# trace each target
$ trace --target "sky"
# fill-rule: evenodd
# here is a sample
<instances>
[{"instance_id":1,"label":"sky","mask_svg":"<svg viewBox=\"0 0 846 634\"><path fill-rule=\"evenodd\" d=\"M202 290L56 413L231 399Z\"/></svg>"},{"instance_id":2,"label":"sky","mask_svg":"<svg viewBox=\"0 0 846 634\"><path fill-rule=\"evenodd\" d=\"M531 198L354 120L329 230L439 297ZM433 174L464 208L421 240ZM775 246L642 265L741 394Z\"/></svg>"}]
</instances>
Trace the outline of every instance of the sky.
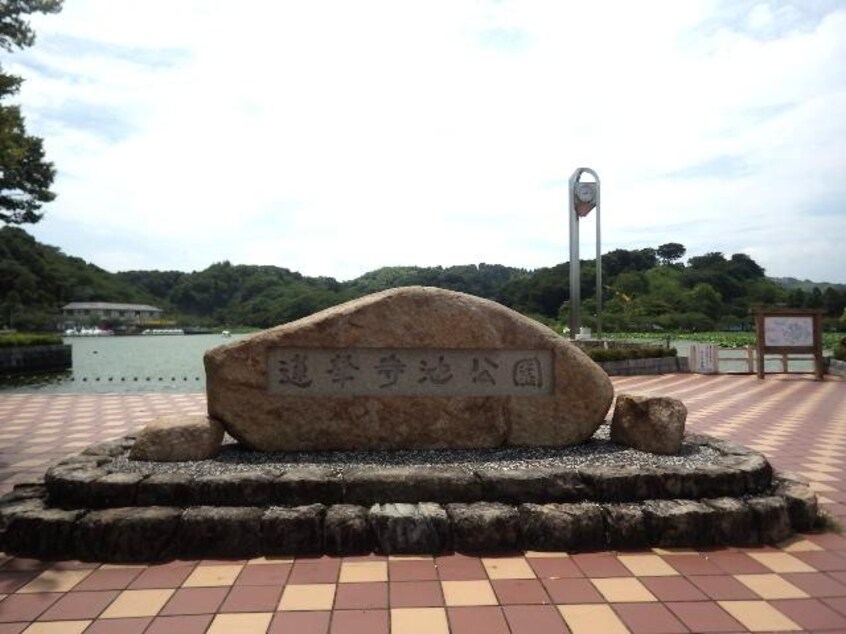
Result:
<instances>
[{"instance_id":1,"label":"sky","mask_svg":"<svg viewBox=\"0 0 846 634\"><path fill-rule=\"evenodd\" d=\"M772 275L846 284L846 3L842 0L749 1L735 0L370 1L66 0L62 13L31 18L38 37L34 47L0 57L5 70L26 78L19 97L30 132L44 138L48 158L57 165L56 194L41 223L27 228L40 240L111 271L141 269L200 271L215 262L279 265L309 275L351 279L378 267L495 263L531 269L568 261L568 179L577 167L591 167L600 174L602 250L646 248L679 241L690 255L748 253ZM581 257L595 256L596 213L580 221Z\"/></svg>"}]
</instances>

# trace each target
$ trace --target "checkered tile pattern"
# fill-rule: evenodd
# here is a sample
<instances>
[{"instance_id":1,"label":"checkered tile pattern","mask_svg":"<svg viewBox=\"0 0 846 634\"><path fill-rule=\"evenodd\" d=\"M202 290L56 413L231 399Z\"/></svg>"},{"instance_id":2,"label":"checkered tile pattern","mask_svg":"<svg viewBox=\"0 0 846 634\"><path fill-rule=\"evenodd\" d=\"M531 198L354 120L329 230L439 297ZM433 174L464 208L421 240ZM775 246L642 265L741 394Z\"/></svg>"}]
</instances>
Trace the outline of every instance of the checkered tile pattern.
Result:
<instances>
[{"instance_id":1,"label":"checkered tile pattern","mask_svg":"<svg viewBox=\"0 0 846 634\"><path fill-rule=\"evenodd\" d=\"M248 633L257 632L403 634L685 632L846 632L846 537L827 533L800 535L775 547L706 550L653 550L575 554L522 552L482 558L453 554L437 557L387 557L267 559L244 561L176 561L162 565L132 566L40 561L0 556L0 634L15 633ZM846 460L846 381L831 378L819 383L804 377L769 377L762 382L752 377L671 375L614 378L616 392L650 393L680 397L690 409L688 424L694 430L736 440L764 451L778 469L796 471L810 480L826 510L846 523L846 485L842 484ZM0 491L43 469L58 458L101 440L121 435L164 413L205 411L203 394L155 395L51 395L9 394L0 396Z\"/></svg>"}]
</instances>

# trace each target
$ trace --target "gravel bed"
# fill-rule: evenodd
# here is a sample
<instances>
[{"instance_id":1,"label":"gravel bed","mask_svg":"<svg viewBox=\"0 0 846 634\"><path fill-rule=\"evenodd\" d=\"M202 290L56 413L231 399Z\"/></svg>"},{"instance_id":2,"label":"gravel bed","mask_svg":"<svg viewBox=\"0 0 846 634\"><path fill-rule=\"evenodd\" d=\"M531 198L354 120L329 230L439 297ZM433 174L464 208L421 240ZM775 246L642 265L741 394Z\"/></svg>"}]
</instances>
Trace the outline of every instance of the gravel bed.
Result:
<instances>
[{"instance_id":1,"label":"gravel bed","mask_svg":"<svg viewBox=\"0 0 846 634\"><path fill-rule=\"evenodd\" d=\"M563 448L448 449L423 450L260 452L245 449L228 436L218 455L210 460L166 463L128 460L127 455L118 456L112 464L106 466L115 471L139 473L162 473L175 472L198 476L243 472L272 471L284 472L293 468L312 467L328 468L339 474L351 468L370 467L450 467L472 472L480 469L517 470L531 468L577 468L586 466L692 467L715 464L723 455L711 447L684 443L679 455L668 456L652 454L632 449L609 441L610 427L602 425L590 440L579 445Z\"/></svg>"}]
</instances>

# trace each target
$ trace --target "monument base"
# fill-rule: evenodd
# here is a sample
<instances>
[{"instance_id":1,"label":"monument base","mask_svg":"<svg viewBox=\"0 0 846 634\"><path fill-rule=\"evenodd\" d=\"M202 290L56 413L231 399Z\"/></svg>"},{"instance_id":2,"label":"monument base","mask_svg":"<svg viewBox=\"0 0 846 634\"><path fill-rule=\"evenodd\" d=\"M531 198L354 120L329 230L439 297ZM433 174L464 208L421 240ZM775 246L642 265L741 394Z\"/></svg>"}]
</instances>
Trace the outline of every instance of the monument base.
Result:
<instances>
[{"instance_id":1,"label":"monument base","mask_svg":"<svg viewBox=\"0 0 846 634\"><path fill-rule=\"evenodd\" d=\"M51 467L43 481L20 484L0 500L0 548L9 554L48 559L74 559L108 562L148 562L182 558L237 558L324 553L342 555L376 552L387 554L434 554L447 551L496 552L523 550L577 551L647 547L741 546L777 543L797 531L810 530L817 521L817 496L794 475L774 475L764 455L739 445L703 435L687 434L681 456L662 458L622 449L616 459L607 459L609 444L603 437L566 455L562 450L510 449L505 457L478 451L462 463L422 464L433 457L416 453L416 464L374 464L380 457L367 451L367 464L332 461L328 464L244 469L244 464L206 474L195 464L189 473L135 465L128 471L125 456L135 440L133 436L96 445Z\"/></svg>"}]
</instances>

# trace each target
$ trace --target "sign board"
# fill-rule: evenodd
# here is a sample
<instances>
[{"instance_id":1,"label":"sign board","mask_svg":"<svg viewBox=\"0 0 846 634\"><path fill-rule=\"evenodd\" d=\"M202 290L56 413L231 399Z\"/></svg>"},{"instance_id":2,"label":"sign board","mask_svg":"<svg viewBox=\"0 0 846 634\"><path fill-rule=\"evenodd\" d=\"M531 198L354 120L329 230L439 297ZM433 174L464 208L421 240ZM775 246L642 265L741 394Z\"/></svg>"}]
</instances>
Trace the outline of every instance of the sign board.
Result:
<instances>
[{"instance_id":1,"label":"sign board","mask_svg":"<svg viewBox=\"0 0 846 634\"><path fill-rule=\"evenodd\" d=\"M821 328L821 311L805 310L760 310L755 312L756 321L757 373L759 379L764 379L765 354L810 354L814 356L816 378L822 380L824 375Z\"/></svg>"},{"instance_id":2,"label":"sign board","mask_svg":"<svg viewBox=\"0 0 846 634\"><path fill-rule=\"evenodd\" d=\"M695 373L706 374L713 374L719 371L718 359L719 357L719 347L712 344L693 344L690 349L689 357L690 371Z\"/></svg>"}]
</instances>

